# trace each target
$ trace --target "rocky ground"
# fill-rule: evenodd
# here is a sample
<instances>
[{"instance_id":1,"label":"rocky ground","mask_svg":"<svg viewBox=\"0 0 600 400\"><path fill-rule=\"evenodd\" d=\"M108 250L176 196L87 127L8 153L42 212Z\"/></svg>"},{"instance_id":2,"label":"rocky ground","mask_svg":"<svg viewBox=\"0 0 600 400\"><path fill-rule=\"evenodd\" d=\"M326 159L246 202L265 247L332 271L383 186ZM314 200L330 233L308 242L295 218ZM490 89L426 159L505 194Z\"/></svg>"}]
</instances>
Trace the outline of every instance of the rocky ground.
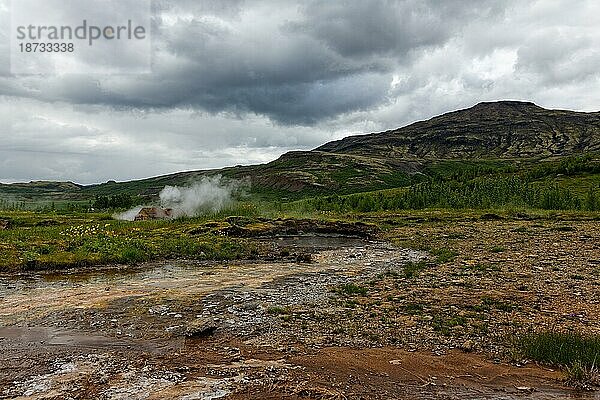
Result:
<instances>
[{"instance_id":1,"label":"rocky ground","mask_svg":"<svg viewBox=\"0 0 600 400\"><path fill-rule=\"evenodd\" d=\"M596 221L537 220L528 218L500 219L415 220L392 216L378 239L319 233L306 236L279 236L260 239L281 256L278 261L259 261L220 265L183 261L87 272L0 277L0 398L85 399L346 398L510 399L515 398L593 398L594 394L574 391L563 384L563 372L515 358L510 344L514 337L533 329L557 329L599 333L600 230Z\"/></svg>"}]
</instances>

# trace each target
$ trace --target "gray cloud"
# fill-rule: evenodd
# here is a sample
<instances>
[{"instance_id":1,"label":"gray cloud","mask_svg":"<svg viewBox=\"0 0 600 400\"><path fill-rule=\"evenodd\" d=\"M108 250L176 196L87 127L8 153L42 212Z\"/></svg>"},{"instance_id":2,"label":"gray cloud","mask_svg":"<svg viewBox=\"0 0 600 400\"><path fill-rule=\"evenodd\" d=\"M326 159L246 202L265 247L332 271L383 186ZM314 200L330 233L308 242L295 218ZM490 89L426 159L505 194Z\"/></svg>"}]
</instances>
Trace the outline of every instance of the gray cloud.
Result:
<instances>
[{"instance_id":1,"label":"gray cloud","mask_svg":"<svg viewBox=\"0 0 600 400\"><path fill-rule=\"evenodd\" d=\"M399 56L414 49L441 44L448 39L451 28L442 23L442 15L429 4L412 2L364 3L360 6L342 7L315 3L301 8L291 2L265 2L246 4L239 2L219 7L210 2L191 5L187 2L162 2L157 7L154 75L123 80L108 78L85 82L85 77L74 78L79 82L67 82L64 77L40 80L30 79L28 83L34 89L20 92L47 101L54 99L87 104L103 104L118 107L153 107L157 108L190 107L215 112L223 111L260 113L282 124L313 124L322 119L384 103L394 69ZM364 18L366 7L374 13L367 23L355 28L354 24ZM322 22L336 20L331 30ZM352 84L356 89L351 95L347 89ZM395 12L386 12L386 8L392 8Z\"/></svg>"},{"instance_id":2,"label":"gray cloud","mask_svg":"<svg viewBox=\"0 0 600 400\"><path fill-rule=\"evenodd\" d=\"M592 37L592 35L579 36L574 32L565 32L559 29L550 29L539 33L528 39L518 51L518 62L516 66L518 71L536 75L545 84L554 85L585 80L591 77L598 77L600 73L598 67L600 63L600 51L595 44L599 38L597 34Z\"/></svg>"},{"instance_id":3,"label":"gray cloud","mask_svg":"<svg viewBox=\"0 0 600 400\"><path fill-rule=\"evenodd\" d=\"M424 1L420 0L394 1L367 0L350 4L346 2L323 2L315 0L309 2L303 7L305 20L290 26L300 31L306 32L318 39L338 53L344 56L359 58L370 56L377 57L386 56L397 59L402 59L415 50L443 44L459 32L461 27L472 18L487 18L500 12L503 8L486 1L468 4L462 1Z\"/></svg>"},{"instance_id":4,"label":"gray cloud","mask_svg":"<svg viewBox=\"0 0 600 400\"><path fill-rule=\"evenodd\" d=\"M186 169L196 169L270 160L290 149L307 149L346 134L387 129L486 100L518 99L535 101L541 105L590 111L600 109L600 54L596 45L600 40L600 5L592 0L579 2L576 8L568 1L545 2L430 0L349 1L339 2L154 0L153 72L149 74L107 76L103 75L11 76L5 71L10 56L6 42L8 24L0 24L0 115L8 128L0 128L0 180L24 180L36 178L71 179L83 182L140 177ZM0 20L7 20L6 0L0 0Z\"/></svg>"}]
</instances>

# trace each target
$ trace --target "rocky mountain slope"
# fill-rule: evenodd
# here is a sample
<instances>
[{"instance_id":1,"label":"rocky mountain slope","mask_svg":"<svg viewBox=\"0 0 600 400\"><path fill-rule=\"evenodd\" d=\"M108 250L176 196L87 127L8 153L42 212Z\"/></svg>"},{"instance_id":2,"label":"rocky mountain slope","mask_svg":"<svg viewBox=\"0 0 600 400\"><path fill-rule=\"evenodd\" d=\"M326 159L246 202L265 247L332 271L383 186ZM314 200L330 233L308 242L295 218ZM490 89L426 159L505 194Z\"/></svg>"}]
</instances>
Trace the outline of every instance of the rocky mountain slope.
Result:
<instances>
[{"instance_id":1,"label":"rocky mountain slope","mask_svg":"<svg viewBox=\"0 0 600 400\"><path fill-rule=\"evenodd\" d=\"M401 128L380 133L349 137L338 141L328 143L316 149L318 151L378 157L388 157L408 159L433 159L512 158L560 156L600 150L600 113L586 113L558 110L547 110L529 102L501 101L500 102L480 103L471 108L452 112Z\"/></svg>"}]
</instances>

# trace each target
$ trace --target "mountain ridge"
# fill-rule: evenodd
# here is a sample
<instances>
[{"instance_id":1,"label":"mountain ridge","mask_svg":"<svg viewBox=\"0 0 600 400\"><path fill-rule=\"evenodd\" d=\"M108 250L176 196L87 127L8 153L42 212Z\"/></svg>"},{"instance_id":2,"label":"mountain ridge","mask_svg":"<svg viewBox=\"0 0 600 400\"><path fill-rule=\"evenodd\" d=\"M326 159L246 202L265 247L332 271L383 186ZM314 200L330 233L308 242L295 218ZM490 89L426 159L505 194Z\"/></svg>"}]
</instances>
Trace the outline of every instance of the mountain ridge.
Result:
<instances>
[{"instance_id":1,"label":"mountain ridge","mask_svg":"<svg viewBox=\"0 0 600 400\"><path fill-rule=\"evenodd\" d=\"M600 151L600 112L589 113L564 110L548 110L530 102L512 101L480 102L472 107L443 114L424 121L419 121L403 127L378 133L352 136L325 144L314 150L334 153L369 154L387 155L409 159L424 159L431 158L452 159L482 157L509 158L563 156L588 151Z\"/></svg>"},{"instance_id":2,"label":"mountain ridge","mask_svg":"<svg viewBox=\"0 0 600 400\"><path fill-rule=\"evenodd\" d=\"M26 193L31 196L45 194L60 195L61 191L79 197L128 192L145 196L155 196L165 185L184 185L207 175L221 175L227 179L244 180L250 183L253 192L259 192L272 198L330 193L349 193L410 185L414 181L412 177L431 173L431 166L447 161L483 162L496 159L505 164L529 162L600 151L600 112L589 113L564 110L548 110L530 102L505 100L496 102L483 102L469 108L454 111L388 131L351 136L327 143L312 150L287 152L274 161L263 164L181 172L143 179L121 182L110 181L102 184L84 185L62 182L36 182L5 185L0 183L0 194Z\"/></svg>"}]
</instances>

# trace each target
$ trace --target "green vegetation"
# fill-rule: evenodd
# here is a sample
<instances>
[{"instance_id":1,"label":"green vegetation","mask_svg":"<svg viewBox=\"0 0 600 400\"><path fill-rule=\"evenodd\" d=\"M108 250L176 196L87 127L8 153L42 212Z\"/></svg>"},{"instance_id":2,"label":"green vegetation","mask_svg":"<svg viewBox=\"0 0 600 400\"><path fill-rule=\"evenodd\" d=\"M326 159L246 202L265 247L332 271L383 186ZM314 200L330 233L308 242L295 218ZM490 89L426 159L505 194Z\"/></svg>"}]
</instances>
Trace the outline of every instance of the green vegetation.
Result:
<instances>
[{"instance_id":1,"label":"green vegetation","mask_svg":"<svg viewBox=\"0 0 600 400\"><path fill-rule=\"evenodd\" d=\"M333 146L331 151L291 152L266 165L229 167L218 171L195 171L129 182L83 186L71 183L35 182L0 186L0 272L141 263L161 259L227 260L243 259L282 260L286 262L312 262L311 252L294 247L280 248L274 241L250 239L257 236L298 235L314 233L377 237L403 247L429 251L431 259L396 264L376 277L351 274L353 282L331 287L335 304L345 307L344 324L333 329L333 333L356 332L355 322L367 323L360 334L376 343L387 334L391 343L402 343L402 336L412 331L404 324L411 321L417 329L426 328L428 346L436 340L430 329L441 335L476 341L481 350L505 343L494 342L509 329L513 332L553 318L559 329L594 329L588 318L575 322L555 300L586 284L571 309L579 309L586 295L595 289L600 270L590 257L571 256L580 249L592 255L596 223L600 218L600 154L591 154L548 159L530 158L532 148L518 146L523 158L514 153L487 153L485 142L496 135L496 123L485 133L479 151L460 153L475 137L464 137L463 130L452 131L442 124L437 143L428 136L416 134L406 141L396 131L369 147L357 141L346 154L343 146ZM168 221L116 222L110 214L138 204L157 204L157 194L167 185L187 185L204 177L218 174L225 180L236 180L243 189L234 192L235 202L231 207L195 218L180 218ZM563 367L572 383L591 381L600 357L600 337L573 333L542 332L525 335L515 341L515 348L520 357ZM298 308L272 304L264 311L286 322L298 317L304 330L309 324ZM433 152L401 152L407 142L412 147L424 136L421 149L432 147ZM536 312L547 299L559 311L553 316ZM548 279L556 279L543 294L533 296ZM566 256L558 255L565 247L565 240L575 243ZM443 160L444 153L452 157L471 156L471 160ZM325 324L329 315L318 312L317 322ZM504 157L500 159L476 159L482 155ZM447 142L448 137L456 139L457 148ZM557 154L579 151L571 148ZM536 139L533 150L539 151Z\"/></svg>"},{"instance_id":2,"label":"green vegetation","mask_svg":"<svg viewBox=\"0 0 600 400\"><path fill-rule=\"evenodd\" d=\"M592 385L597 386L599 381L599 370L595 365L591 367L587 367L583 365L581 361L578 360L569 365L565 367L566 379L566 383L577 388L584 389L588 390L592 388Z\"/></svg>"},{"instance_id":3,"label":"green vegetation","mask_svg":"<svg viewBox=\"0 0 600 400\"><path fill-rule=\"evenodd\" d=\"M357 296L355 295L363 296L367 294L368 290L367 288L353 283L349 283L340 286L335 289L336 292L343 295L348 296Z\"/></svg>"},{"instance_id":4,"label":"green vegetation","mask_svg":"<svg viewBox=\"0 0 600 400\"><path fill-rule=\"evenodd\" d=\"M513 162L504 160L447 160L433 163L426 168L425 174L432 178L430 179L437 182L450 181L467 181L478 177L494 175L515 173L518 172L518 168Z\"/></svg>"},{"instance_id":5,"label":"green vegetation","mask_svg":"<svg viewBox=\"0 0 600 400\"><path fill-rule=\"evenodd\" d=\"M335 195L306 200L307 204L317 210L344 212L364 212L394 210L413 210L433 208L464 209L490 209L512 207L552 210L578 210L593 211L600 210L600 189L590 189L584 197L568 189L555 185L542 185L533 183L516 176L509 177L479 178L465 182L450 181L446 182L426 182L417 184L405 189L397 189L340 196Z\"/></svg>"},{"instance_id":6,"label":"green vegetation","mask_svg":"<svg viewBox=\"0 0 600 400\"><path fill-rule=\"evenodd\" d=\"M551 365L556 365L564 367L570 372L571 377L576 378L585 378L586 371L595 370L600 362L600 336L594 335L588 336L576 333L545 332L526 334L517 340L516 343L518 354L522 357Z\"/></svg>"},{"instance_id":7,"label":"green vegetation","mask_svg":"<svg viewBox=\"0 0 600 400\"><path fill-rule=\"evenodd\" d=\"M0 185L0 219L9 221L11 228L0 231L0 269L46 268L113 263L129 263L161 258L184 257L203 259L228 259L252 256L252 246L240 239L229 238L204 224L210 221L219 227L231 214L255 220L263 217L276 219L282 217L334 220L360 220L372 215L384 217L376 223L385 229L411 222L404 218L387 217L397 213L436 213L423 219L432 222L440 218L482 218L483 210L498 218L506 218L561 211L593 213L600 211L600 163L595 155L571 157L541 162L533 160L441 160L413 165L410 173L404 168L390 168L383 160L347 155L299 152L289 154L274 162L260 166L227 168L219 172L226 179L260 176L260 180L238 194L238 202L230 208L197 218L131 224L112 220L108 213L102 214L97 210L120 211L138 203L156 202L156 194L167 184L184 185L205 175L202 171L130 182L108 182L102 185L82 186L71 183L37 182L26 184ZM449 248L428 249L435 258L435 264L449 263L459 255ZM406 278L416 277L426 266L422 263L410 263L399 272ZM465 267L477 272L493 269L493 265L477 265ZM566 232L571 226L562 225L549 228ZM489 252L501 253L505 248L496 245ZM529 234L526 227L514 227L517 231Z\"/></svg>"},{"instance_id":8,"label":"green vegetation","mask_svg":"<svg viewBox=\"0 0 600 400\"><path fill-rule=\"evenodd\" d=\"M418 276L420 272L424 270L427 266L427 264L425 261L413 262L412 261L407 263L402 266L404 278L413 278Z\"/></svg>"},{"instance_id":9,"label":"green vegetation","mask_svg":"<svg viewBox=\"0 0 600 400\"><path fill-rule=\"evenodd\" d=\"M99 185L82 186L70 183L52 182L36 182L25 184L0 185L0 210L36 210L44 212L58 211L62 212L102 210L127 208L135 204L147 204L156 201L157 194L166 185L186 185L204 176L220 174L224 180L239 180L244 188L235 194L240 201L268 204L275 211L286 211L296 209L321 212L364 212L429 209L494 209L503 208L600 211L600 161L596 153L541 161L534 159L423 160L413 165L393 164L389 160L344 154L313 152L291 152L273 162L263 165L227 168L217 171L197 171L128 182L109 182Z\"/></svg>"},{"instance_id":10,"label":"green vegetation","mask_svg":"<svg viewBox=\"0 0 600 400\"><path fill-rule=\"evenodd\" d=\"M267 313L273 315L287 315L291 313L291 311L289 307L274 306L270 306L267 310Z\"/></svg>"},{"instance_id":11,"label":"green vegetation","mask_svg":"<svg viewBox=\"0 0 600 400\"><path fill-rule=\"evenodd\" d=\"M468 264L463 266L463 269L467 271L472 271L476 272L481 273L489 271L498 271L499 267L495 265L487 263L476 263L474 264Z\"/></svg>"},{"instance_id":12,"label":"green vegetation","mask_svg":"<svg viewBox=\"0 0 600 400\"><path fill-rule=\"evenodd\" d=\"M594 159L593 154L585 154L587 155L565 157L557 162L544 163L533 168L527 175L532 179L538 179L556 175L575 176L583 174L600 174L600 160Z\"/></svg>"},{"instance_id":13,"label":"green vegetation","mask_svg":"<svg viewBox=\"0 0 600 400\"><path fill-rule=\"evenodd\" d=\"M511 303L502 300L496 299L487 296L481 297L481 303L472 307L475 311L483 312L488 311L494 309L499 310L505 312L509 312L513 311L517 307Z\"/></svg>"},{"instance_id":14,"label":"green vegetation","mask_svg":"<svg viewBox=\"0 0 600 400\"><path fill-rule=\"evenodd\" d=\"M333 212L367 212L428 209L491 209L506 208L596 211L600 210L600 162L590 155L575 157L567 157L553 161L516 163L504 160L493 160L467 161L453 160L434 162L425 167L421 172L394 182L384 179L382 175L377 175L376 181L383 182L381 190L372 191L373 184L364 185L359 193L344 194L344 191L335 190L335 194L320 196L316 192L309 193L299 204L303 209ZM344 174L344 180L340 174L339 184L350 177ZM357 166L355 173L362 170Z\"/></svg>"},{"instance_id":15,"label":"green vegetation","mask_svg":"<svg viewBox=\"0 0 600 400\"><path fill-rule=\"evenodd\" d=\"M408 303L401 306L400 305L400 310L405 313L411 315L422 315L425 307L423 304L419 303Z\"/></svg>"},{"instance_id":16,"label":"green vegetation","mask_svg":"<svg viewBox=\"0 0 600 400\"><path fill-rule=\"evenodd\" d=\"M111 220L104 214L45 215L37 213L26 213L22 212L6 215L11 224L11 229L0 229L0 270L43 269L62 268L119 263L135 263L154 259L183 257L195 259L227 260L252 257L256 250L254 246L242 239L235 239L221 235L200 219L184 221L150 221L135 223ZM6 218L0 214L0 219Z\"/></svg>"},{"instance_id":17,"label":"green vegetation","mask_svg":"<svg viewBox=\"0 0 600 400\"><path fill-rule=\"evenodd\" d=\"M446 263L452 261L457 257L459 253L451 249L445 248L440 248L438 249L434 249L430 250L430 253L436 257L435 262L438 264Z\"/></svg>"},{"instance_id":18,"label":"green vegetation","mask_svg":"<svg viewBox=\"0 0 600 400\"><path fill-rule=\"evenodd\" d=\"M121 193L108 196L97 196L93 204L93 208L100 210L113 209L126 209L131 207L142 202L136 200L133 196L125 193Z\"/></svg>"},{"instance_id":19,"label":"green vegetation","mask_svg":"<svg viewBox=\"0 0 600 400\"><path fill-rule=\"evenodd\" d=\"M542 332L528 334L516 340L516 354L520 357L529 359L550 365L560 366L565 371L567 384L582 389L588 389L600 383L598 365L600 361L600 335L585 335L577 333Z\"/></svg>"},{"instance_id":20,"label":"green vegetation","mask_svg":"<svg viewBox=\"0 0 600 400\"><path fill-rule=\"evenodd\" d=\"M452 335L452 330L457 327L467 325L467 319L462 316L457 316L445 317L440 315L436 315L432 322L433 329L438 332L446 336Z\"/></svg>"}]
</instances>

